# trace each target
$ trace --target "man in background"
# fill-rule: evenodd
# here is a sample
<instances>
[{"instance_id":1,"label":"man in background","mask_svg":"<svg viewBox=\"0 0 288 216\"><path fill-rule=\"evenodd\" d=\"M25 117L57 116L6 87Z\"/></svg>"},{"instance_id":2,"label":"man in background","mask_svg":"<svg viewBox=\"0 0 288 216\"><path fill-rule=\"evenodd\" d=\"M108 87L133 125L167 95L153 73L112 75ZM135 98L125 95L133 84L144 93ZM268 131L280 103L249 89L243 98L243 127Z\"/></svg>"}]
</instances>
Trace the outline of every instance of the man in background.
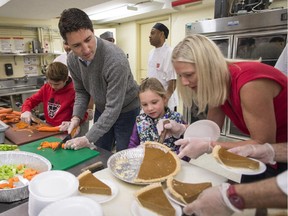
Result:
<instances>
[{"instance_id":1,"label":"man in background","mask_svg":"<svg viewBox=\"0 0 288 216\"><path fill-rule=\"evenodd\" d=\"M100 35L100 38L111 42L114 43L115 43L115 40L113 36L113 32L109 31L107 31L103 33Z\"/></svg>"},{"instance_id":2,"label":"man in background","mask_svg":"<svg viewBox=\"0 0 288 216\"><path fill-rule=\"evenodd\" d=\"M160 23L156 23L152 28L149 38L151 45L155 47L155 49L151 50L149 54L148 63L148 77L155 77L161 82L164 87L166 91L166 97L168 100L168 106L172 111L176 110L178 102L178 97L175 91L176 87L176 74L171 61L172 48L164 41L168 38L169 32L168 28L164 24Z\"/></svg>"}]
</instances>

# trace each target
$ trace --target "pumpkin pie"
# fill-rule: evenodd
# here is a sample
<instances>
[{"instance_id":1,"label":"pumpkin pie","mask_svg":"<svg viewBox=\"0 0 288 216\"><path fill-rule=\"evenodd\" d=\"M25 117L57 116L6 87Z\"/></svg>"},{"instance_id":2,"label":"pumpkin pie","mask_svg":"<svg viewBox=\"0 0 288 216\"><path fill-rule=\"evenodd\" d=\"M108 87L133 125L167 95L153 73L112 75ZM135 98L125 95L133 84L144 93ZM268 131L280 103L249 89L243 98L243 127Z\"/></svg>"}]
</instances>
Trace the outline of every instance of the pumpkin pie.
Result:
<instances>
[{"instance_id":1,"label":"pumpkin pie","mask_svg":"<svg viewBox=\"0 0 288 216\"><path fill-rule=\"evenodd\" d=\"M94 176L88 169L87 171L86 171L82 173L78 176L79 184L78 190L83 193L92 194L96 194L111 195L112 193L111 188L107 185Z\"/></svg>"},{"instance_id":2,"label":"pumpkin pie","mask_svg":"<svg viewBox=\"0 0 288 216\"><path fill-rule=\"evenodd\" d=\"M177 155L173 152L166 146L157 142L145 142L144 145L144 156L138 172L137 176L134 180L134 182L139 183L147 183L160 182L166 180L169 176L173 176L177 174L180 170L180 160Z\"/></svg>"},{"instance_id":3,"label":"pumpkin pie","mask_svg":"<svg viewBox=\"0 0 288 216\"><path fill-rule=\"evenodd\" d=\"M259 169L260 165L258 161L253 160L246 157L241 156L228 151L220 146L221 145L216 145L213 149L212 155L221 163L225 165L230 167L241 168L245 168L255 170Z\"/></svg>"},{"instance_id":4,"label":"pumpkin pie","mask_svg":"<svg viewBox=\"0 0 288 216\"><path fill-rule=\"evenodd\" d=\"M185 204L191 203L192 202L197 199L197 198L202 191L212 186L211 182L195 183L196 184L182 182L177 180L172 177L169 177L167 180L167 187L171 195L177 200Z\"/></svg>"},{"instance_id":5,"label":"pumpkin pie","mask_svg":"<svg viewBox=\"0 0 288 216\"><path fill-rule=\"evenodd\" d=\"M135 193L137 200L140 204L142 206L162 216L175 216L176 212L176 211L171 204L167 198L163 190L161 183L154 183L142 188Z\"/></svg>"}]
</instances>

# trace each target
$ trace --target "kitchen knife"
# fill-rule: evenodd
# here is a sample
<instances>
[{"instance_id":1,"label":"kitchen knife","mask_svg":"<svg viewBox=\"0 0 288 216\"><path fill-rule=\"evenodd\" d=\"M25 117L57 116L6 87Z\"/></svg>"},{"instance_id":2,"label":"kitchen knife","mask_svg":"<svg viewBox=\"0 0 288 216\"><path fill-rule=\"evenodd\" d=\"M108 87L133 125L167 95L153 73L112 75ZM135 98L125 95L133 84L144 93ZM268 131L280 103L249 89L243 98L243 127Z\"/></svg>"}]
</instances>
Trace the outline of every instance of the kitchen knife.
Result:
<instances>
[{"instance_id":1,"label":"kitchen knife","mask_svg":"<svg viewBox=\"0 0 288 216\"><path fill-rule=\"evenodd\" d=\"M72 139L72 138L77 130L78 130L79 126L75 127L72 131L71 134L69 134L61 141L60 142L54 150L54 151L60 148L61 148L62 144L66 143L68 140Z\"/></svg>"},{"instance_id":2,"label":"kitchen knife","mask_svg":"<svg viewBox=\"0 0 288 216\"><path fill-rule=\"evenodd\" d=\"M98 161L98 162L92 164L88 166L81 169L81 172L86 172L84 171L89 170L93 173L100 170L104 169L104 165L103 165L102 161Z\"/></svg>"}]
</instances>

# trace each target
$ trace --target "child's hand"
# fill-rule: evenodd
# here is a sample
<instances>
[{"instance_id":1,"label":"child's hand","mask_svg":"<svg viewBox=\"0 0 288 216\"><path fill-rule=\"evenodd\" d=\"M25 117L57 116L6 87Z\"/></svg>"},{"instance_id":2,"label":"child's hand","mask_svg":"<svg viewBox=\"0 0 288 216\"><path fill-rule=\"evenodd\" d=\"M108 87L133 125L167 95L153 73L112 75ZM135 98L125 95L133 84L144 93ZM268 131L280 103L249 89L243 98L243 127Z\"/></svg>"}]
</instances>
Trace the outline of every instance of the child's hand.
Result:
<instances>
[{"instance_id":1,"label":"child's hand","mask_svg":"<svg viewBox=\"0 0 288 216\"><path fill-rule=\"evenodd\" d=\"M32 116L32 113L30 111L26 111L22 113L20 117L21 119L21 121L25 122L29 124L30 124Z\"/></svg>"},{"instance_id":2,"label":"child's hand","mask_svg":"<svg viewBox=\"0 0 288 216\"><path fill-rule=\"evenodd\" d=\"M62 125L59 125L59 131L67 131L69 126L71 122L69 121L64 121L60 124Z\"/></svg>"},{"instance_id":3,"label":"child's hand","mask_svg":"<svg viewBox=\"0 0 288 216\"><path fill-rule=\"evenodd\" d=\"M173 137L178 138L183 134L184 134L185 130L186 130L186 126L183 124L177 123L177 122L173 120L169 120L169 123L166 123L164 126L163 122L168 119L160 119L156 126L159 135L160 135L164 129L164 128L167 129L166 138L173 136Z\"/></svg>"}]
</instances>

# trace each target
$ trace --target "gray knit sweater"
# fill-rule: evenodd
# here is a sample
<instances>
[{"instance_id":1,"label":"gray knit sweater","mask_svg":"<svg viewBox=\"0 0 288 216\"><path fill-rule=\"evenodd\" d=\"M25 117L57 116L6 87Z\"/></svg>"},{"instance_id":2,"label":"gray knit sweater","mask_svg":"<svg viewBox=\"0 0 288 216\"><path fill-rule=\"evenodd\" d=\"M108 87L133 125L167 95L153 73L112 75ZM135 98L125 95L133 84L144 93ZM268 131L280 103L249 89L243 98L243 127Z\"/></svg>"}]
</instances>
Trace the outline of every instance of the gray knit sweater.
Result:
<instances>
[{"instance_id":1,"label":"gray knit sweater","mask_svg":"<svg viewBox=\"0 0 288 216\"><path fill-rule=\"evenodd\" d=\"M123 51L114 44L113 43L96 38L97 42L96 54L89 66L84 66L80 61L78 57L71 52L68 56L68 60L67 61L69 70L73 79L76 93L76 97L73 112L73 116L77 116L83 119L86 110L91 96L98 111L102 112L102 114L98 120L87 133L86 136L90 142L95 142L109 130L116 121L120 113L128 112L140 106L139 102L138 93L139 87L134 79L127 59Z\"/></svg>"}]
</instances>

